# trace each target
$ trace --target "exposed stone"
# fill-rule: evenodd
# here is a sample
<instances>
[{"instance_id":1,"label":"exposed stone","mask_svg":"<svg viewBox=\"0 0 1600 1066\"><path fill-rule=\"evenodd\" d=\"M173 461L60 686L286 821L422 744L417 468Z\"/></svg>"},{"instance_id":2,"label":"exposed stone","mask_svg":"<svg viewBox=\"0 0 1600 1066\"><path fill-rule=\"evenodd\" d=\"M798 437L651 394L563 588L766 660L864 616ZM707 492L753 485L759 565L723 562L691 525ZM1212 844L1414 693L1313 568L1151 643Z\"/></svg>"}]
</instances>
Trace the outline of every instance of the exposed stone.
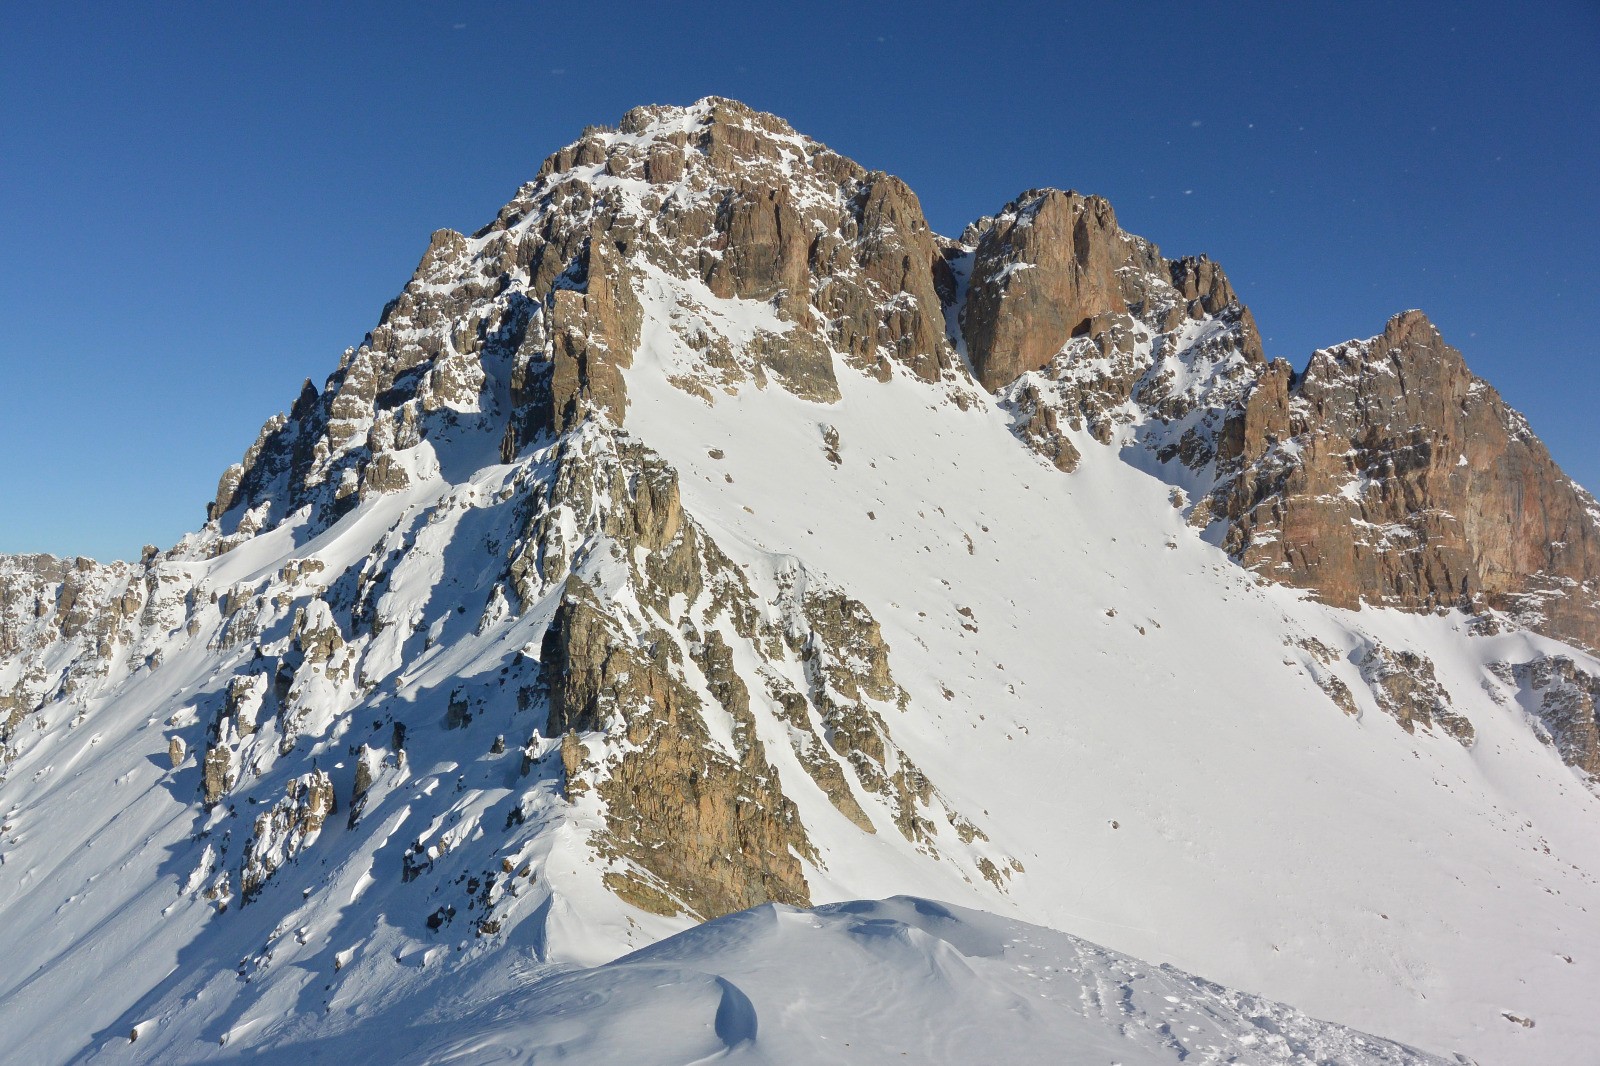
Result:
<instances>
[{"instance_id":1,"label":"exposed stone","mask_svg":"<svg viewBox=\"0 0 1600 1066\"><path fill-rule=\"evenodd\" d=\"M605 806L609 832L599 847L649 873L667 892L644 893L637 878L619 880L613 886L620 895L644 909L670 913L683 907L705 919L772 900L803 906L810 897L797 857L812 850L792 802L785 796L752 731L742 753L726 754L710 740L698 701L683 680L675 642L661 631L634 636L619 631L584 585L572 585L546 635L541 657L552 702L546 734L577 737L567 731L621 731L630 748L606 761L597 788ZM573 775L563 741L563 765Z\"/></svg>"},{"instance_id":2,"label":"exposed stone","mask_svg":"<svg viewBox=\"0 0 1600 1066\"><path fill-rule=\"evenodd\" d=\"M1437 680L1432 661L1409 650L1395 651L1375 642L1357 664L1380 707L1394 718L1407 733L1414 733L1418 726L1428 730L1435 725L1464 745L1470 746L1475 739L1475 730L1469 721L1454 710L1448 691Z\"/></svg>"},{"instance_id":3,"label":"exposed stone","mask_svg":"<svg viewBox=\"0 0 1600 1066\"><path fill-rule=\"evenodd\" d=\"M801 765L837 810L860 829L870 834L877 832L870 818L862 808L837 760L829 752L813 725L808 700L781 675L769 669L762 673L770 695L782 720L791 727L791 745Z\"/></svg>"},{"instance_id":4,"label":"exposed stone","mask_svg":"<svg viewBox=\"0 0 1600 1066\"><path fill-rule=\"evenodd\" d=\"M1538 722L1565 762L1592 775L1600 776L1600 720L1596 717L1600 702L1600 676L1583 669L1570 656L1543 656L1523 664L1497 664L1504 678L1520 687L1519 701Z\"/></svg>"},{"instance_id":5,"label":"exposed stone","mask_svg":"<svg viewBox=\"0 0 1600 1066\"><path fill-rule=\"evenodd\" d=\"M567 793L569 797L576 793L584 790L586 786L581 776L586 753L583 745L574 731L568 730L562 737L560 753Z\"/></svg>"},{"instance_id":6,"label":"exposed stone","mask_svg":"<svg viewBox=\"0 0 1600 1066\"><path fill-rule=\"evenodd\" d=\"M551 384L552 421L557 433L574 424L590 411L600 411L617 424L624 422L627 395L620 372L631 364L633 351L637 345L642 312L625 269L607 238L599 231L593 232L583 262L583 290L560 288L550 296L549 313L553 338Z\"/></svg>"},{"instance_id":7,"label":"exposed stone","mask_svg":"<svg viewBox=\"0 0 1600 1066\"><path fill-rule=\"evenodd\" d=\"M242 737L256 733L258 714L269 686L268 676L263 673L238 674L228 680L223 715L232 720L235 729Z\"/></svg>"},{"instance_id":8,"label":"exposed stone","mask_svg":"<svg viewBox=\"0 0 1600 1066\"><path fill-rule=\"evenodd\" d=\"M926 776L889 740L889 730L874 703L906 709L909 697L893 678L889 666L889 649L880 628L863 603L830 589L809 587L797 603L788 603L790 622L785 639L800 656L806 672L809 701L816 710L828 745L847 760L863 788L887 802L897 828L910 840L931 851L937 827L927 815L935 801L942 803ZM789 584L784 595L790 595L797 582ZM946 806L946 817L957 818Z\"/></svg>"},{"instance_id":9,"label":"exposed stone","mask_svg":"<svg viewBox=\"0 0 1600 1066\"><path fill-rule=\"evenodd\" d=\"M356 751L348 825L351 829L357 825L364 810L371 790L376 780L381 762L380 752L363 743Z\"/></svg>"},{"instance_id":10,"label":"exposed stone","mask_svg":"<svg viewBox=\"0 0 1600 1066\"><path fill-rule=\"evenodd\" d=\"M1308 672L1316 684L1347 716L1359 717L1359 709L1350 688L1331 668L1341 658L1336 652L1321 641L1313 637L1299 637L1290 642L1310 653L1311 661L1306 664Z\"/></svg>"},{"instance_id":11,"label":"exposed stone","mask_svg":"<svg viewBox=\"0 0 1600 1066\"><path fill-rule=\"evenodd\" d=\"M445 721L445 729L462 729L471 723L473 717L470 700L459 691L452 693L448 703Z\"/></svg>"},{"instance_id":12,"label":"exposed stone","mask_svg":"<svg viewBox=\"0 0 1600 1066\"><path fill-rule=\"evenodd\" d=\"M962 322L968 350L980 385L993 391L1048 363L1074 334L1084 331L1095 316L1127 309L1116 273L1129 254L1109 204L1103 199L1050 189L1030 191L1006 207L978 239Z\"/></svg>"},{"instance_id":13,"label":"exposed stone","mask_svg":"<svg viewBox=\"0 0 1600 1066\"><path fill-rule=\"evenodd\" d=\"M345 641L337 623L326 603L319 599L313 599L304 607L297 610L292 629L292 637L296 647L304 654L306 661L314 664L327 663L344 645Z\"/></svg>"},{"instance_id":14,"label":"exposed stone","mask_svg":"<svg viewBox=\"0 0 1600 1066\"><path fill-rule=\"evenodd\" d=\"M208 746L202 768L202 784L204 800L208 806L216 804L226 792L233 787L237 779L237 767L233 750L227 744L218 742Z\"/></svg>"},{"instance_id":15,"label":"exposed stone","mask_svg":"<svg viewBox=\"0 0 1600 1066\"><path fill-rule=\"evenodd\" d=\"M1319 351L1291 388L1288 373L1273 366L1254 390L1232 429L1210 504L1196 514L1230 522L1224 545L1246 565L1272 578L1313 589L1320 599L1345 608L1367 602L1421 611L1483 602L1543 631L1592 649L1600 642L1600 506L1560 472L1541 443L1488 385L1471 375L1457 350L1447 345L1420 311L1392 318L1381 337Z\"/></svg>"},{"instance_id":16,"label":"exposed stone","mask_svg":"<svg viewBox=\"0 0 1600 1066\"><path fill-rule=\"evenodd\" d=\"M240 866L241 904L248 904L257 897L268 879L285 863L291 861L315 840L327 817L337 811L333 786L325 771L315 770L289 780L285 795L268 811L258 815L253 824L253 835L246 843Z\"/></svg>"}]
</instances>

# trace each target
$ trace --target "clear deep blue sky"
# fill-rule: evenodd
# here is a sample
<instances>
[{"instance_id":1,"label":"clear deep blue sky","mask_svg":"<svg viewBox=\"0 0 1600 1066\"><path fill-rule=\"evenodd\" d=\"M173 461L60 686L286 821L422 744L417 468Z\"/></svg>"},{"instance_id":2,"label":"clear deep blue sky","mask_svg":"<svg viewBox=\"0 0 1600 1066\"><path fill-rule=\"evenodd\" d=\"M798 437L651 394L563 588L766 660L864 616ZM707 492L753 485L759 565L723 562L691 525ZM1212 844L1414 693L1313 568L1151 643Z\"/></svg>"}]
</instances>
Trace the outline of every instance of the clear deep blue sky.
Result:
<instances>
[{"instance_id":1,"label":"clear deep blue sky","mask_svg":"<svg viewBox=\"0 0 1600 1066\"><path fill-rule=\"evenodd\" d=\"M1600 2L1400 3L816 4L774 12L759 4L9 4L0 17L0 550L127 557L199 525L218 476L308 376L320 383L408 278L433 229L480 227L553 150L637 104L726 95L779 114L837 150L909 181L936 227L949 234L1029 187L1052 184L1108 196L1125 226L1173 254L1207 253L1222 263L1261 325L1268 351L1302 365L1313 348L1378 332L1392 312L1419 306L1533 424L1571 475L1600 490L1596 267L1600 227Z\"/></svg>"}]
</instances>

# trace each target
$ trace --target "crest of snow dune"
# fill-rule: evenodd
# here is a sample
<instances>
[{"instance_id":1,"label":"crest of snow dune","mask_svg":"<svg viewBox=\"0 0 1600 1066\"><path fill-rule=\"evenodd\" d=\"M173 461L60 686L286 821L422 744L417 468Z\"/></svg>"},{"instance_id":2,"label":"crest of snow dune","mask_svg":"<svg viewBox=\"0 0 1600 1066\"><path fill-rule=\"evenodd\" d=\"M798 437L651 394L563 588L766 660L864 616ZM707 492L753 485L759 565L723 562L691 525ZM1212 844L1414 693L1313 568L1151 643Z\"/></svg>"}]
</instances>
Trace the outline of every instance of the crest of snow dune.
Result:
<instances>
[{"instance_id":1,"label":"crest of snow dune","mask_svg":"<svg viewBox=\"0 0 1600 1066\"><path fill-rule=\"evenodd\" d=\"M774 1063L853 1061L968 1065L1000 1058L1021 1062L1113 1062L1133 1066L1189 1062L1251 1062L1306 1066L1335 1062L1371 1066L1443 1066L1447 1060L1306 1016L1293 1008L1205 981L1170 967L1154 967L1059 932L923 899L899 897L879 902L845 902L802 912L774 904L704 925L602 967L554 975L501 996L465 1016L418 1027L389 1051L378 1033L363 1049L415 1064L510 1059L531 1062Z\"/></svg>"}]
</instances>

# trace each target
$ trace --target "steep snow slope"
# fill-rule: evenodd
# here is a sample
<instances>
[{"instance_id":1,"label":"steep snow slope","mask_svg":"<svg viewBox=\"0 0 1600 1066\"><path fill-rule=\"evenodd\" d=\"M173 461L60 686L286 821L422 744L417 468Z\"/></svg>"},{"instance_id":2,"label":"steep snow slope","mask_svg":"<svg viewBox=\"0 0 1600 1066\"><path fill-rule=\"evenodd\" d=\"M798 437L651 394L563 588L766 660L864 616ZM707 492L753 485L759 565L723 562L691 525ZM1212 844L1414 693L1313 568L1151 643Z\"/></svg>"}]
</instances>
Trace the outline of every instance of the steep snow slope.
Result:
<instances>
[{"instance_id":1,"label":"steep snow slope","mask_svg":"<svg viewBox=\"0 0 1600 1066\"><path fill-rule=\"evenodd\" d=\"M1179 487L1204 490L1208 448L1257 353L1246 311L1182 292L1161 272L1125 278L1148 319L1116 318L1105 352L1080 339L994 397L968 377L957 304L979 259L998 276L1004 250L935 240L903 185L838 158L771 117L711 100L689 109L647 109L566 149L477 237L441 233L379 327L226 474L206 528L137 565L0 559L0 958L0 1038L18 1060L197 1061L338 1038L349 1048L432 1002L453 1018L556 967L595 965L712 917L770 899L817 903L914 892L1043 924L1422 1047L1495 1062L1578 1061L1598 1041L1599 800L1561 755L1594 747L1566 689L1534 692L1532 662L1566 657L1571 678L1600 676L1600 661L1494 616L1337 610L1253 577L1191 524ZM1159 445L1192 429L1201 460L1181 468ZM1069 406L1094 391L1096 416L1075 427ZM1150 270L1173 266L1118 230Z\"/></svg>"},{"instance_id":2,"label":"steep snow slope","mask_svg":"<svg viewBox=\"0 0 1600 1066\"><path fill-rule=\"evenodd\" d=\"M1587 911L1599 904L1600 849L1590 828L1600 804L1535 736L1486 664L1549 654L1563 645L1524 632L1472 637L1462 617L1336 611L1237 570L1168 503L1169 487L1093 447L1070 477L1016 447L1004 415L986 401L962 412L908 379L885 384L842 376L843 403L823 407L775 390L747 390L708 404L662 383L663 335L648 332L630 380L630 423L681 470L687 504L751 551L749 566L771 553L801 556L861 595L879 617L921 715L892 721L897 738L961 809L979 811L997 843L1027 867L1008 895L1022 914L1143 957L1200 970L1230 985L1267 989L1313 1013L1439 1048L1493 1049L1511 1062L1546 1033L1583 1042L1597 1035L1583 1003L1597 986L1578 958L1600 947ZM1470 749L1440 732L1409 735L1380 708L1352 664L1375 642L1422 652L1479 736ZM1351 719L1313 681L1319 668L1346 674L1360 717ZM1337 651L1331 669L1295 642L1309 638ZM1501 1016L1553 1014L1531 1034ZM835 431L839 464L827 458L822 427ZM885 893L893 887L867 882L857 892Z\"/></svg>"}]
</instances>

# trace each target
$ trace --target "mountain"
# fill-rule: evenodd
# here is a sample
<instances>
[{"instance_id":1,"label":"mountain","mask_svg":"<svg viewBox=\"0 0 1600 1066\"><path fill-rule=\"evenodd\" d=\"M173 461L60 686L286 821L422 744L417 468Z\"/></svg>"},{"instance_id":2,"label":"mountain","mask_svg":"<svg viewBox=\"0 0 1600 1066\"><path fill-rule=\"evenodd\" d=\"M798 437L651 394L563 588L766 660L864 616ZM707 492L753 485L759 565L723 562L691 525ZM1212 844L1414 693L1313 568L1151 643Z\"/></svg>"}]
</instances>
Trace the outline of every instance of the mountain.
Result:
<instances>
[{"instance_id":1,"label":"mountain","mask_svg":"<svg viewBox=\"0 0 1600 1066\"><path fill-rule=\"evenodd\" d=\"M1214 262L1165 258L1097 197L1035 189L951 239L931 231L911 190L740 104L712 97L687 108L643 107L561 149L482 231L434 233L413 278L320 388L312 383L221 479L203 528L135 563L0 558L0 952L0 1037L20 1061L180 1061L388 1046L397 1031L494 1032L522 988L581 989L608 977L572 976L720 916L772 903L724 931L841 900L912 894L1040 926L1106 943L1118 974L1165 964L1420 1048L1493 1062L1579 1061L1594 1044L1598 908L1600 509L1418 311L1395 316L1378 336L1317 351L1302 372L1265 356L1254 321ZM681 991L697 1004L753 954L803 957L809 934L721 942L700 931L704 972ZM1140 1005L1138 1027L1103 1014L1103 1037L1136 1062L1159 1015ZM1405 1061L1378 1041L1364 1049L1312 1027L1335 1061ZM1016 958L949 987L1016 989ZM645 1011L675 1011L617 965ZM841 911L822 909L818 945L836 941ZM871 962L883 974L928 963L903 954ZM1243 1062L1290 1059L1234 1046Z\"/></svg>"}]
</instances>

